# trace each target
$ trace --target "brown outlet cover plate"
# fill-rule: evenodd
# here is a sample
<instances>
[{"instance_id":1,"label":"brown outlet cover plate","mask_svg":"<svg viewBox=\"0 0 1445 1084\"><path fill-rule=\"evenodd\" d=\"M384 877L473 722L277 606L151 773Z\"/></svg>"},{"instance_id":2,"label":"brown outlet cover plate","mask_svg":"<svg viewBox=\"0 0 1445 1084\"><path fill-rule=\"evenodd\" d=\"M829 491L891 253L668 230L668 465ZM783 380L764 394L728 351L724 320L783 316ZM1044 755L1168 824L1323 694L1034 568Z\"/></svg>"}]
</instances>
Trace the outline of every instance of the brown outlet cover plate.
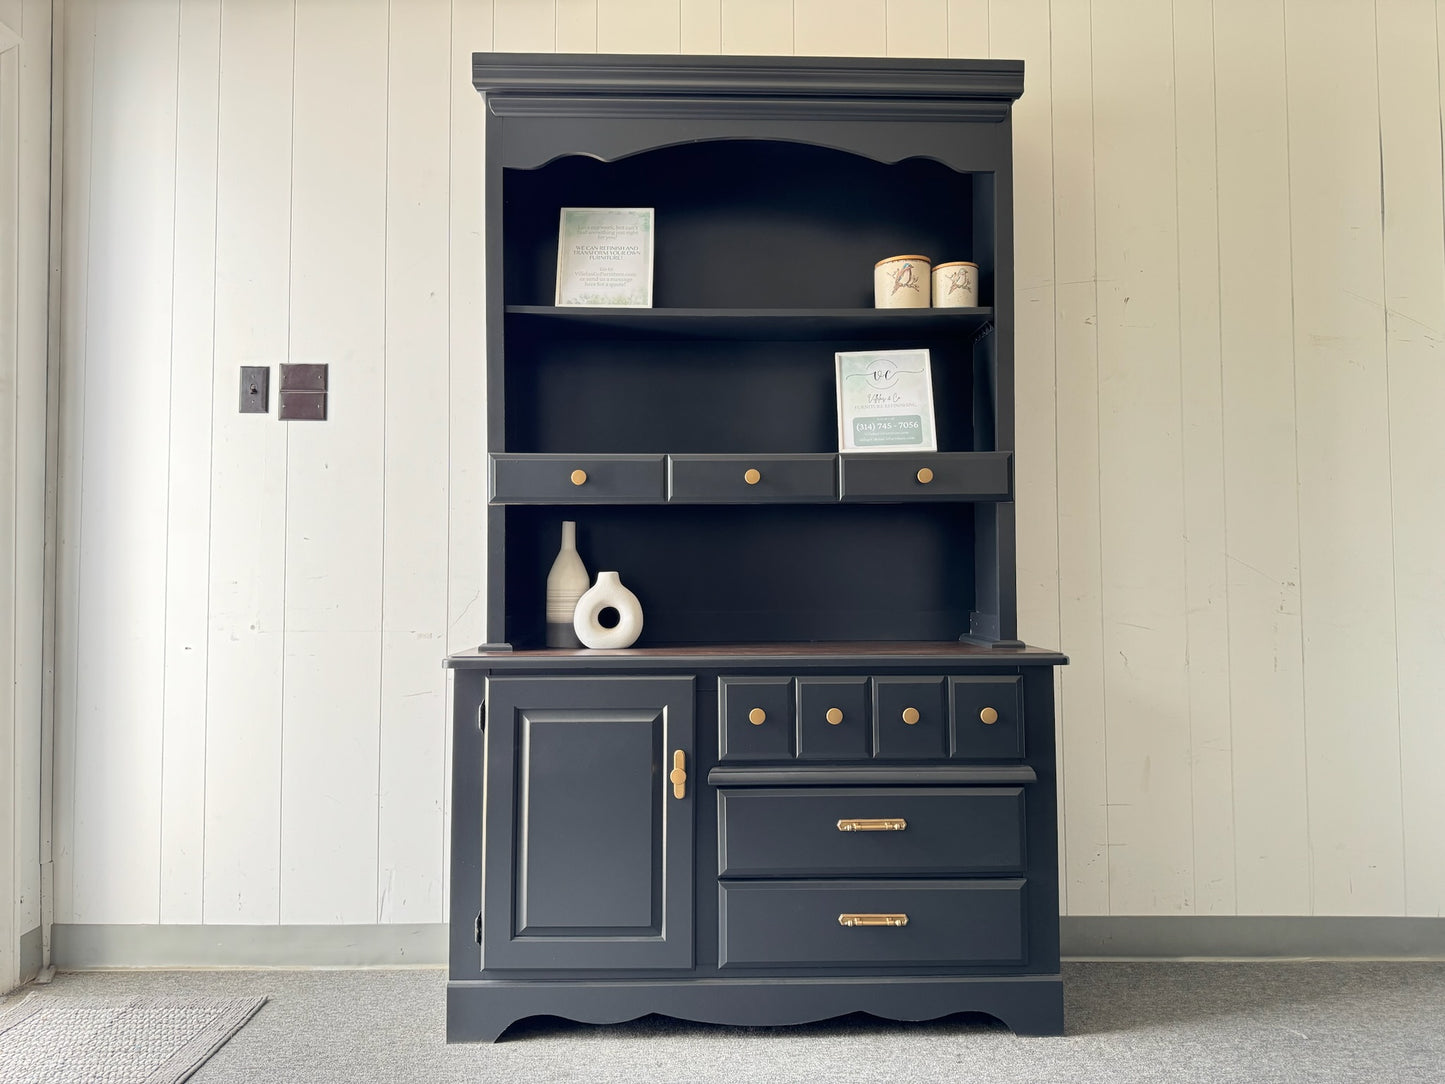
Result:
<instances>
[{"instance_id":1,"label":"brown outlet cover plate","mask_svg":"<svg viewBox=\"0 0 1445 1084\"><path fill-rule=\"evenodd\" d=\"M281 364L280 369L280 384L278 416L280 420L326 420L327 412L328 367L324 364Z\"/></svg>"}]
</instances>

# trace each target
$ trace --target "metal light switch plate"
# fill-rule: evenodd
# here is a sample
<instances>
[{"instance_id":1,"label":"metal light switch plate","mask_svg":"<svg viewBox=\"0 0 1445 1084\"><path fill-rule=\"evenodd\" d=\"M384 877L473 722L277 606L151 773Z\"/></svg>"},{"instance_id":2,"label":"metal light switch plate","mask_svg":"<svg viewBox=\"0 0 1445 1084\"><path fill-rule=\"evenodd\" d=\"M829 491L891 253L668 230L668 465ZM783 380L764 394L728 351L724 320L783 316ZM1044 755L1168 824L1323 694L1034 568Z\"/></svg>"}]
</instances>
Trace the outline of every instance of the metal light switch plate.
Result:
<instances>
[{"instance_id":1,"label":"metal light switch plate","mask_svg":"<svg viewBox=\"0 0 1445 1084\"><path fill-rule=\"evenodd\" d=\"M241 366L239 413L269 413L269 366Z\"/></svg>"}]
</instances>

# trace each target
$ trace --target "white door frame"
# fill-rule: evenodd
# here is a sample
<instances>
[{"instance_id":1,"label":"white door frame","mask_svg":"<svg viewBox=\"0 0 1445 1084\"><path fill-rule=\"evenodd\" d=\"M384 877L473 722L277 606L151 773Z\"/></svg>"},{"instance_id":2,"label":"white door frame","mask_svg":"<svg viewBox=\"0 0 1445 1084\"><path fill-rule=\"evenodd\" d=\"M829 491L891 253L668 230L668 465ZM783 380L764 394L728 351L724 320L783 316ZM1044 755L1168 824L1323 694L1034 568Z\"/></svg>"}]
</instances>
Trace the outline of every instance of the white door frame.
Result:
<instances>
[{"instance_id":1,"label":"white door frame","mask_svg":"<svg viewBox=\"0 0 1445 1084\"><path fill-rule=\"evenodd\" d=\"M19 341L19 39L11 29L0 23L0 994L19 985L19 934L16 928L16 830L21 818L16 803L21 800L15 785L17 727L15 693L16 633L16 553L18 532L22 529L17 504L17 429Z\"/></svg>"}]
</instances>

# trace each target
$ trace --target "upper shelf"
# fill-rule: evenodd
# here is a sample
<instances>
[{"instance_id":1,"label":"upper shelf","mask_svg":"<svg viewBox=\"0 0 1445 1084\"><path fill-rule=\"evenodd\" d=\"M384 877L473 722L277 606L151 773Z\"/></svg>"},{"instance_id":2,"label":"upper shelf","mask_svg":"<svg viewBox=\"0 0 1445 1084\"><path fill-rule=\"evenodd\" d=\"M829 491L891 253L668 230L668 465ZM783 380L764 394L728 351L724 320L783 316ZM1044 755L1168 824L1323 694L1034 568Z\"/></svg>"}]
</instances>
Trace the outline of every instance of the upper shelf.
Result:
<instances>
[{"instance_id":1,"label":"upper shelf","mask_svg":"<svg viewBox=\"0 0 1445 1084\"><path fill-rule=\"evenodd\" d=\"M981 331L994 320L993 307L905 309L839 308L835 309L737 308L600 308L511 305L505 309L509 322L518 328L531 326L555 336L607 336L621 338L732 340L736 341L825 340L889 341L937 336L971 336Z\"/></svg>"}]
</instances>

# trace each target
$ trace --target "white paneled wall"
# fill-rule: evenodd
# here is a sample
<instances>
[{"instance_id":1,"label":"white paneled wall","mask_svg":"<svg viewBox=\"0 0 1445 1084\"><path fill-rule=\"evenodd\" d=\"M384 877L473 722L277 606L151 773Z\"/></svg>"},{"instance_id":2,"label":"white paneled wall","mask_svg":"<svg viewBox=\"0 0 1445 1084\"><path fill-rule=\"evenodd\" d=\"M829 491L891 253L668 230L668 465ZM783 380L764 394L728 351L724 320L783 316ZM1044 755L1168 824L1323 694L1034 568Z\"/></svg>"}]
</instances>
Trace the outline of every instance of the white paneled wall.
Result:
<instances>
[{"instance_id":1,"label":"white paneled wall","mask_svg":"<svg viewBox=\"0 0 1445 1084\"><path fill-rule=\"evenodd\" d=\"M42 800L42 721L45 660L44 656L48 328L51 16L51 0L10 0L0 3L0 781L0 883L12 889L0 912L0 988L12 987L35 962L19 958L19 940L41 924Z\"/></svg>"},{"instance_id":2,"label":"white paneled wall","mask_svg":"<svg viewBox=\"0 0 1445 1084\"><path fill-rule=\"evenodd\" d=\"M1069 914L1438 915L1445 911L1445 666L1445 564L1445 425L1440 63L1445 30L1431 0L1177 0L1166 2L1005 0L68 0L66 27L61 585L57 821L58 921L77 923L428 923L443 919L447 740L443 653L480 640L483 548L481 106L469 82L472 49L1024 58L1027 90L1016 111L1020 612L1025 638L1072 656L1059 678L1064 895ZM331 419L293 426L235 412L239 364L329 363Z\"/></svg>"}]
</instances>

